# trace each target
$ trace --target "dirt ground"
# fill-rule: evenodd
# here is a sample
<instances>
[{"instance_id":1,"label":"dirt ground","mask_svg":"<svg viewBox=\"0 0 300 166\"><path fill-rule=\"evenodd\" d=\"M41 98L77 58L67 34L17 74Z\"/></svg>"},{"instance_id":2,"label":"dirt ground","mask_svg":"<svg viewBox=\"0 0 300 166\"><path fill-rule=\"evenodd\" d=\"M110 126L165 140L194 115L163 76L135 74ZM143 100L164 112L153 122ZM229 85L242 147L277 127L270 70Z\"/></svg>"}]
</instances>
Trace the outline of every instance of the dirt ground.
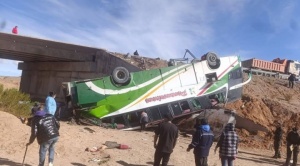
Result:
<instances>
[{"instance_id":1,"label":"dirt ground","mask_svg":"<svg viewBox=\"0 0 300 166\"><path fill-rule=\"evenodd\" d=\"M238 157L234 164L241 166L259 166L282 165L284 161L286 152L284 142L281 150L283 159L274 159L270 157L275 153L272 150L272 133L274 130L273 122L280 121L285 131L284 138L286 137L286 133L292 125L299 124L300 117L298 109L300 105L299 101L300 97L299 92L300 88L299 83L295 85L294 89L287 88L287 81L273 78L267 78L259 76L254 76L252 81L244 87L244 91L242 99L226 106L236 110L238 114L266 127L269 132L258 132L252 133L243 129L237 129L239 135L241 140ZM122 131L111 129L106 129L95 126L81 126L68 124L68 122L61 122L60 138L57 144L54 165L63 166L73 165L78 166L88 166L99 165L99 162L105 162L100 165L109 166L145 166L153 164L153 156L154 152L153 143L153 137L154 133L151 131L142 132L132 131ZM1 130L0 145L0 165L7 165L12 166L17 165L21 165L25 151L25 144L28 142L30 134L30 127L23 124L17 117L0 110L0 126ZM185 151L192 138L180 136L178 144L175 148L170 160L169 165L180 166L190 166L194 165L193 153ZM27 166L38 165L38 144L36 142L28 147L25 162ZM107 141L114 141L118 143L128 145L132 149L107 149L96 152L85 151L87 148L100 147ZM0 84L4 84L4 87L13 87L18 88L19 82L14 80L19 78L0 77ZM217 154L213 152L215 144L211 148L209 159L209 166L216 166L221 165Z\"/></svg>"}]
</instances>

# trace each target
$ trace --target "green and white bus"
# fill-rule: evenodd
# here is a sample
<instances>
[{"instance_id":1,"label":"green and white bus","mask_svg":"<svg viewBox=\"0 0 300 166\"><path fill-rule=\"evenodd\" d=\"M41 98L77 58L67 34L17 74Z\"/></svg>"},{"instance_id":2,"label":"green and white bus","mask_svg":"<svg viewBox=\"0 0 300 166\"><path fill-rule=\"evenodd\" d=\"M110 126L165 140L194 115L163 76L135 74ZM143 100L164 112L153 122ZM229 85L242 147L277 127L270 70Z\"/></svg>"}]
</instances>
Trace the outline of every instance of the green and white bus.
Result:
<instances>
[{"instance_id":1,"label":"green and white bus","mask_svg":"<svg viewBox=\"0 0 300 166\"><path fill-rule=\"evenodd\" d=\"M163 68L134 72L129 72L125 67L117 67L112 73L112 75L100 78L78 81L64 83L65 90L70 97L74 109L80 110L82 115L102 119L103 122L123 124L127 128L135 128L139 127L140 112L144 111L148 114L151 124L162 120L164 114L172 114L174 118L197 112L211 108L213 104L231 102L240 98L242 93L242 86L250 81L251 76L244 83L240 57L236 56L219 57L215 54L210 52L201 57L201 59L178 65L173 65Z\"/></svg>"}]
</instances>

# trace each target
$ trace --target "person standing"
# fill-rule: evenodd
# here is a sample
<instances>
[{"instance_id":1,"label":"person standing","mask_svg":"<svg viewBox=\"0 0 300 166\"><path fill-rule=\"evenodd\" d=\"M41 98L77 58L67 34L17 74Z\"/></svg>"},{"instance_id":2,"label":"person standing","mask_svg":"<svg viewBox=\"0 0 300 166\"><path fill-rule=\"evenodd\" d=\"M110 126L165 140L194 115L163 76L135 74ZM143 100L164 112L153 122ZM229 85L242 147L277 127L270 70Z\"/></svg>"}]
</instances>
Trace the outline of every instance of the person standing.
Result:
<instances>
[{"instance_id":1,"label":"person standing","mask_svg":"<svg viewBox=\"0 0 300 166\"><path fill-rule=\"evenodd\" d=\"M31 135L29 141L26 145L27 146L28 146L34 142L34 141L36 137L39 145L40 145L39 154L39 166L44 166L45 159L47 151L49 150L49 154L48 158L49 162L49 166L53 166L54 156L54 149L55 145L59 138L59 131L60 125L53 115L49 114L46 114L45 110L44 112L43 110L43 106L40 106L36 112L31 125Z\"/></svg>"},{"instance_id":2,"label":"person standing","mask_svg":"<svg viewBox=\"0 0 300 166\"><path fill-rule=\"evenodd\" d=\"M293 88L294 84L294 82L296 79L294 74L292 74L288 77L289 83L289 88Z\"/></svg>"},{"instance_id":3,"label":"person standing","mask_svg":"<svg viewBox=\"0 0 300 166\"><path fill-rule=\"evenodd\" d=\"M224 132L222 133L220 138L215 148L215 153L218 147L220 147L219 151L219 155L221 159L222 166L233 166L233 160L235 160L238 152L238 136L234 128L235 127L233 123L228 123L225 127Z\"/></svg>"},{"instance_id":4,"label":"person standing","mask_svg":"<svg viewBox=\"0 0 300 166\"><path fill-rule=\"evenodd\" d=\"M293 162L292 166L296 166L297 164L297 159L299 151L299 141L300 137L299 136L297 127L293 127L292 129L293 130L289 132L286 139L287 143L287 156L286 160L285 165L288 166L291 159L291 156L293 152Z\"/></svg>"},{"instance_id":5,"label":"person standing","mask_svg":"<svg viewBox=\"0 0 300 166\"><path fill-rule=\"evenodd\" d=\"M146 126L146 125L149 121L149 118L146 112L144 111L142 111L140 120L141 130L141 131L145 130Z\"/></svg>"},{"instance_id":6,"label":"person standing","mask_svg":"<svg viewBox=\"0 0 300 166\"><path fill-rule=\"evenodd\" d=\"M57 105L55 100L56 94L55 96L54 92L49 92L49 94L46 99L45 101L46 111L47 114L52 114L54 117L57 107Z\"/></svg>"},{"instance_id":7,"label":"person standing","mask_svg":"<svg viewBox=\"0 0 300 166\"><path fill-rule=\"evenodd\" d=\"M13 35L14 34L18 34L18 26L15 26L12 30Z\"/></svg>"},{"instance_id":8,"label":"person standing","mask_svg":"<svg viewBox=\"0 0 300 166\"><path fill-rule=\"evenodd\" d=\"M40 105L38 102L35 102L34 105L31 110L31 115L33 115L34 116L36 111L37 111Z\"/></svg>"},{"instance_id":9,"label":"person standing","mask_svg":"<svg viewBox=\"0 0 300 166\"><path fill-rule=\"evenodd\" d=\"M194 148L194 152L195 164L197 166L208 166L207 160L208 154L209 156L209 151L213 143L214 137L213 133L210 131L210 127L208 124L208 123L207 119L197 119L196 122L196 131L193 136L191 144L188 146L187 151L188 152L192 149Z\"/></svg>"},{"instance_id":10,"label":"person standing","mask_svg":"<svg viewBox=\"0 0 300 166\"><path fill-rule=\"evenodd\" d=\"M173 118L171 114L165 114L164 117L166 121L162 122L155 131L154 142L155 153L154 156L154 166L159 166L162 159L162 166L167 166L168 162L170 158L171 153L172 153L177 141L178 135L178 129L176 125L175 125L171 122ZM158 144L157 142L158 139Z\"/></svg>"},{"instance_id":11,"label":"person standing","mask_svg":"<svg viewBox=\"0 0 300 166\"><path fill-rule=\"evenodd\" d=\"M281 158L280 148L282 136L283 131L281 127L281 124L279 123L276 124L276 129L274 133L274 145L275 155L271 158Z\"/></svg>"}]
</instances>

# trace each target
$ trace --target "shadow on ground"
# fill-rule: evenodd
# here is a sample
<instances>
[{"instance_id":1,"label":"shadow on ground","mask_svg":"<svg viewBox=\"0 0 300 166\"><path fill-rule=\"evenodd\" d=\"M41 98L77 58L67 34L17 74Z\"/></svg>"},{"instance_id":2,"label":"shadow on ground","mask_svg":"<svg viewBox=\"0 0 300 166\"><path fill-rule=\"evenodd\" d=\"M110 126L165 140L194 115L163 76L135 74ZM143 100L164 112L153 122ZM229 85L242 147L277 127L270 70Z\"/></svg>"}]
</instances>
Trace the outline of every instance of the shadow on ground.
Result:
<instances>
[{"instance_id":1,"label":"shadow on ground","mask_svg":"<svg viewBox=\"0 0 300 166\"><path fill-rule=\"evenodd\" d=\"M120 160L121 161L116 161L117 163L122 165L125 166L147 166L149 165L137 164L130 164L124 161Z\"/></svg>"},{"instance_id":2,"label":"shadow on ground","mask_svg":"<svg viewBox=\"0 0 300 166\"><path fill-rule=\"evenodd\" d=\"M237 155L239 156L237 157L239 160L243 160L252 161L258 163L262 163L281 166L285 163L283 161L279 161L270 157L270 156L263 155L252 153L241 151L239 151L239 154L244 154L250 155L254 157L245 157Z\"/></svg>"},{"instance_id":3,"label":"shadow on ground","mask_svg":"<svg viewBox=\"0 0 300 166\"><path fill-rule=\"evenodd\" d=\"M72 165L77 166L87 166L87 165L79 163L71 163Z\"/></svg>"},{"instance_id":4,"label":"shadow on ground","mask_svg":"<svg viewBox=\"0 0 300 166\"><path fill-rule=\"evenodd\" d=\"M22 166L22 163L18 163L5 158L1 158L0 156L0 165L4 165L15 166ZM30 165L25 163L24 166L32 166Z\"/></svg>"}]
</instances>

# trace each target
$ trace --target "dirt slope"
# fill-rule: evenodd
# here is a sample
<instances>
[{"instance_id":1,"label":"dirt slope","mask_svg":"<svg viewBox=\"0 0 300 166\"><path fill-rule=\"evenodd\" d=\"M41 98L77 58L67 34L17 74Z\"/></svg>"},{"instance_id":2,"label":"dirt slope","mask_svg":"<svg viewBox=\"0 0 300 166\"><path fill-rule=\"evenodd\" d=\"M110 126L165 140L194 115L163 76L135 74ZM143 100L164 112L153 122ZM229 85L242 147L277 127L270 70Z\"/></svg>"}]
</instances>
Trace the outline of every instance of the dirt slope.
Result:
<instances>
[{"instance_id":1,"label":"dirt slope","mask_svg":"<svg viewBox=\"0 0 300 166\"><path fill-rule=\"evenodd\" d=\"M256 133L250 133L244 130L239 130L244 146L254 146L262 148L268 148L271 146L272 142L273 131L275 130L274 126L274 122L278 121L278 122L282 123L283 129L285 131L284 138L286 137L286 133L289 131L292 126L297 124L299 127L300 121L300 101L299 103L300 97L299 90L300 92L300 87L299 83L296 83L293 89L287 87L289 81L285 80L260 76L253 76L252 81L248 85L244 86L242 99L236 102L227 105L228 108L236 109L238 114L241 116L251 120L266 127L269 132L263 133L262 132Z\"/></svg>"}]
</instances>

